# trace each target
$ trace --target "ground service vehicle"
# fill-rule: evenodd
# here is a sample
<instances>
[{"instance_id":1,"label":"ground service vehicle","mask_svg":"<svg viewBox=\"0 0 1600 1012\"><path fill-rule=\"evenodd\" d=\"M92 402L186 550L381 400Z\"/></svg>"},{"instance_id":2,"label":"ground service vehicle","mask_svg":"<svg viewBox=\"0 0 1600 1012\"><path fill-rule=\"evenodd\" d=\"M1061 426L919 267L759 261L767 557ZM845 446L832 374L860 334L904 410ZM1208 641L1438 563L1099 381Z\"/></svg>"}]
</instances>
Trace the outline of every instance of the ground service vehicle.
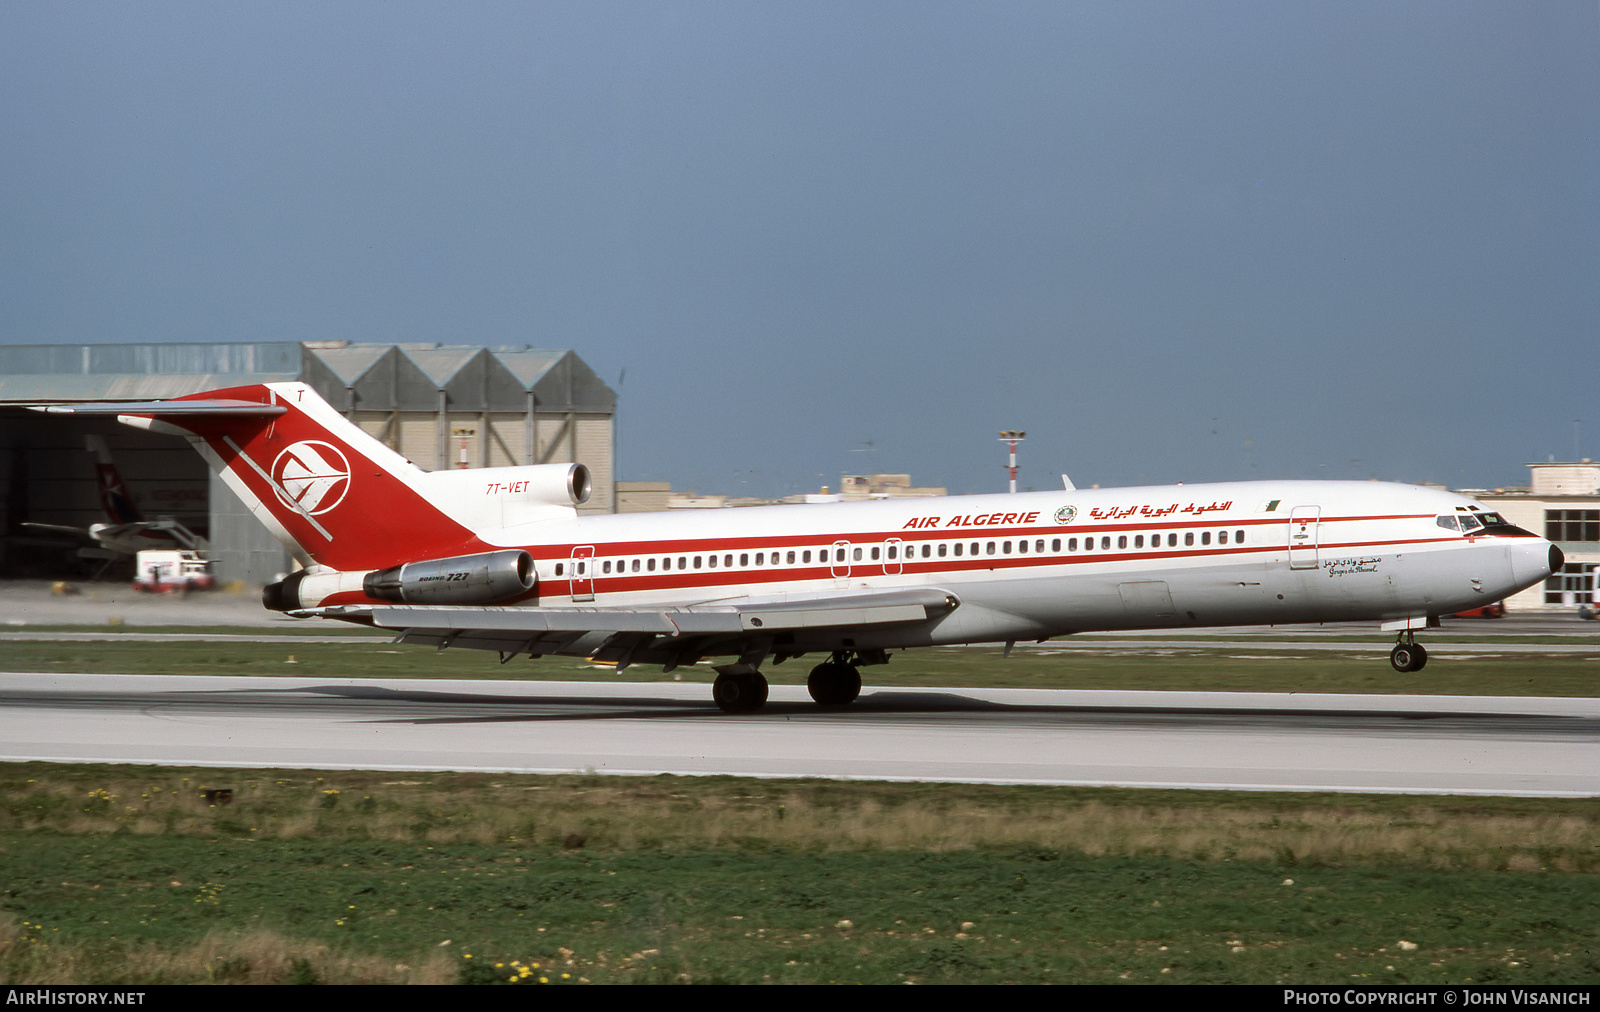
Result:
<instances>
[{"instance_id":1,"label":"ground service vehicle","mask_svg":"<svg viewBox=\"0 0 1600 1012\"><path fill-rule=\"evenodd\" d=\"M136 553L134 589L145 592L169 592L188 593L195 590L211 590L215 585L212 564L198 552L187 550L143 550Z\"/></svg>"}]
</instances>

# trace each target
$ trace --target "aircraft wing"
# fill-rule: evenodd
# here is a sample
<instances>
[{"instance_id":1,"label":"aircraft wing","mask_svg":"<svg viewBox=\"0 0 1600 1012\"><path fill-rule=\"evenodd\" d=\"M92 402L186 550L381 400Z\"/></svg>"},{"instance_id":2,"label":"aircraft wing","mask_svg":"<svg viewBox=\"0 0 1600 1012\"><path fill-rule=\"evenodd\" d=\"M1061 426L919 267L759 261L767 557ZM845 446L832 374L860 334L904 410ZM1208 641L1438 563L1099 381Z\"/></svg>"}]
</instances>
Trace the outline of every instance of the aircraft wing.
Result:
<instances>
[{"instance_id":1,"label":"aircraft wing","mask_svg":"<svg viewBox=\"0 0 1600 1012\"><path fill-rule=\"evenodd\" d=\"M617 663L619 670L638 660L663 660L669 670L679 662L691 663L710 642L759 644L785 632L831 628L854 628L925 621L951 611L960 604L953 594L936 588L911 589L814 597L781 601L712 603L676 608L547 608L504 606L343 605L293 611L292 616L335 618L399 631L396 642L499 650L504 662L519 653L587 653L595 660Z\"/></svg>"},{"instance_id":2,"label":"aircraft wing","mask_svg":"<svg viewBox=\"0 0 1600 1012\"><path fill-rule=\"evenodd\" d=\"M82 540L89 541L93 540L90 531L86 528L31 522L23 522L18 526L74 536Z\"/></svg>"}]
</instances>

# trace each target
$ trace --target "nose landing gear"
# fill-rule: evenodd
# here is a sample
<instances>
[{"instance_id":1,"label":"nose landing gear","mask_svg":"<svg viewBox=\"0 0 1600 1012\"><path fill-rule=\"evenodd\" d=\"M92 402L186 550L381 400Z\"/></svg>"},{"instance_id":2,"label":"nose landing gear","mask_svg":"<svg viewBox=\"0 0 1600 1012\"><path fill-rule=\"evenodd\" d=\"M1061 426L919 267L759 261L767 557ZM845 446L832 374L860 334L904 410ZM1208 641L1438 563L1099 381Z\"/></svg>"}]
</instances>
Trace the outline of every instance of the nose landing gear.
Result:
<instances>
[{"instance_id":1,"label":"nose landing gear","mask_svg":"<svg viewBox=\"0 0 1600 1012\"><path fill-rule=\"evenodd\" d=\"M1415 643L1412 631L1406 630L1399 635L1396 646L1391 650L1390 663L1397 672L1413 672L1422 670L1427 661L1427 651L1419 644Z\"/></svg>"}]
</instances>

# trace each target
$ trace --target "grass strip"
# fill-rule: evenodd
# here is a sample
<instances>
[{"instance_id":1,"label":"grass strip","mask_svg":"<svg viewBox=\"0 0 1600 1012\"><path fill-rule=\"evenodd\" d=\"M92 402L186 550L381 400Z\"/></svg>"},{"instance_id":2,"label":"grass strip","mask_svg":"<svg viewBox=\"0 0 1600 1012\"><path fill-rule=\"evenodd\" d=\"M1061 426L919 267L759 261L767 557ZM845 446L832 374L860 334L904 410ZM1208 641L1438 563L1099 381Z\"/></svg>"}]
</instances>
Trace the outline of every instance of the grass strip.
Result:
<instances>
[{"instance_id":1,"label":"grass strip","mask_svg":"<svg viewBox=\"0 0 1600 1012\"><path fill-rule=\"evenodd\" d=\"M1585 983L1600 977L1600 803L1585 801L1111 791L1064 788L852 784L675 777L622 778L212 770L21 764L4 768L0 845L6 869L0 901L0 981L11 983L346 982L890 982Z\"/></svg>"}]
</instances>

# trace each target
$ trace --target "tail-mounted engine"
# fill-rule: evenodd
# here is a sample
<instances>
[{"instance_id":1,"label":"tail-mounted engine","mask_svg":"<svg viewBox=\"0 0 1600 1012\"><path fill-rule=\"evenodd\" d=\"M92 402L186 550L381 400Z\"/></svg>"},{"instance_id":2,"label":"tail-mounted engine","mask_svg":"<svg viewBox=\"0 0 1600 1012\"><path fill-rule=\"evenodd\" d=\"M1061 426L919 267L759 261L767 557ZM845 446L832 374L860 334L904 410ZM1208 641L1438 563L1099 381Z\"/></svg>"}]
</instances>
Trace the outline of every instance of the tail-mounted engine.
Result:
<instances>
[{"instance_id":1,"label":"tail-mounted engine","mask_svg":"<svg viewBox=\"0 0 1600 1012\"><path fill-rule=\"evenodd\" d=\"M412 604L489 604L521 596L534 587L536 578L533 560L528 552L521 550L503 551L405 564L367 574L362 588L369 597Z\"/></svg>"},{"instance_id":2,"label":"tail-mounted engine","mask_svg":"<svg viewBox=\"0 0 1600 1012\"><path fill-rule=\"evenodd\" d=\"M533 559L527 551L514 549L464 556L416 562L365 573L339 572L298 572L263 589L263 605L271 610L288 611L317 606L335 594L359 592L370 598L412 604L492 604L522 597L535 587L537 580Z\"/></svg>"}]
</instances>

